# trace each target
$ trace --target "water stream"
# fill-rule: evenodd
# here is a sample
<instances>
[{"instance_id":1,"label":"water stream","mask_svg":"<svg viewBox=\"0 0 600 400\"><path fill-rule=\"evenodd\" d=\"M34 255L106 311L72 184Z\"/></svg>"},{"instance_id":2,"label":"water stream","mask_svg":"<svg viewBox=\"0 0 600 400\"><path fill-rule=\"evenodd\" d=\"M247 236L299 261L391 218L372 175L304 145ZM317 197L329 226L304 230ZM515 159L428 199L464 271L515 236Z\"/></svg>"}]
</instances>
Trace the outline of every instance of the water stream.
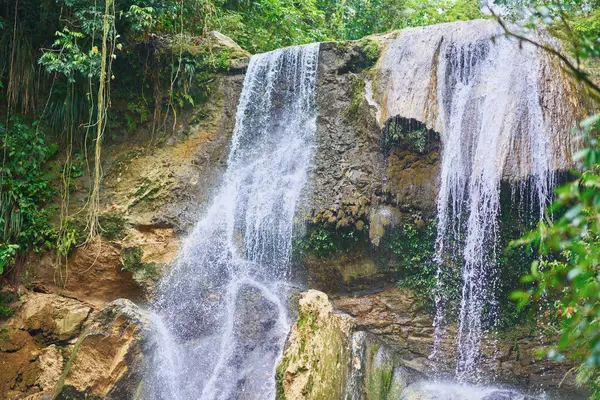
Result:
<instances>
[{"instance_id":1,"label":"water stream","mask_svg":"<svg viewBox=\"0 0 600 400\"><path fill-rule=\"evenodd\" d=\"M457 345L456 375L460 381L476 381L478 377L477 366L482 335L496 320L494 288L497 271L498 218L500 210L500 188L502 180L526 181L537 210L543 210L550 198L553 185L555 165L568 165L567 151L554 151L560 146L546 125L542 105L540 82L541 72L539 49L503 37L497 37L495 41L484 39L442 45L438 71L439 118L443 142L440 191L437 202L438 224L436 258L439 266L438 283L443 284L442 273L454 263L462 265L462 283ZM438 345L443 332L443 300L439 296L436 321L436 341Z\"/></svg>"},{"instance_id":2,"label":"water stream","mask_svg":"<svg viewBox=\"0 0 600 400\"><path fill-rule=\"evenodd\" d=\"M153 307L154 337L155 350L150 357L147 377L144 381L146 398L183 400L194 399L274 399L275 387L275 368L291 323L287 305L290 283L290 262L294 214L307 178L307 170L312 158L316 127L315 89L319 44L286 48L251 57L238 107L227 168L221 187L207 212L184 242L173 269L162 281Z\"/></svg>"}]
</instances>

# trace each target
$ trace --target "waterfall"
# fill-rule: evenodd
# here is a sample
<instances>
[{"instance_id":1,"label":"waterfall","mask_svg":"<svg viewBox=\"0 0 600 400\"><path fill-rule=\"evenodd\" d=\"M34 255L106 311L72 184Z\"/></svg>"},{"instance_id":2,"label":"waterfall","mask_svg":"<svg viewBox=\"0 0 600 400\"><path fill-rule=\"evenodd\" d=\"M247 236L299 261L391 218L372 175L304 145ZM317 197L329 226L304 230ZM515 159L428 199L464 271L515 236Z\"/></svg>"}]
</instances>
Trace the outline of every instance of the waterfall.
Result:
<instances>
[{"instance_id":1,"label":"waterfall","mask_svg":"<svg viewBox=\"0 0 600 400\"><path fill-rule=\"evenodd\" d=\"M508 182L521 191L527 190L532 210L543 210L551 197L555 174L572 166L571 155L576 146L569 133L576 120L571 109L560 104L570 104L571 91L551 57L536 47L504 36L503 30L493 21L480 20L404 30L391 39L381 59L377 88L381 96L380 126L397 117L418 121L441 136L442 147L437 213L436 260L438 264L434 348L431 358L438 361L444 335L448 282L458 267L462 278L461 299L456 342L457 352L456 375L462 381L476 380L481 338L496 318L497 304L494 294L497 270L498 220L500 209L500 191L502 182ZM545 34L538 33L535 40L550 40Z\"/></svg>"},{"instance_id":2,"label":"waterfall","mask_svg":"<svg viewBox=\"0 0 600 400\"><path fill-rule=\"evenodd\" d=\"M440 279L449 254L457 251L462 262L462 286L457 343L458 353L456 372L459 380L476 379L481 338L487 322L495 319L495 303L493 290L497 266L498 215L500 211L500 185L508 170L512 168L512 179L526 179L538 209L543 210L550 198L553 185L553 139L543 117L539 84L540 70L538 50L530 45L519 46L515 41L501 37L492 42L488 40L446 46L440 59L438 74L438 98L443 102L439 108L443 144L440 189L437 202L438 230L436 257L440 270L437 275ZM438 330L443 308L438 306Z\"/></svg>"},{"instance_id":3,"label":"waterfall","mask_svg":"<svg viewBox=\"0 0 600 400\"><path fill-rule=\"evenodd\" d=\"M267 399L275 397L275 366L280 357L290 325L287 304L291 281L289 267L294 216L307 176L307 170L312 159L316 128L315 89L319 44L286 48L251 57L238 106L227 170L222 184L207 212L184 242L172 270L161 282L154 306L154 350L150 357L144 392L146 398L167 399Z\"/></svg>"}]
</instances>

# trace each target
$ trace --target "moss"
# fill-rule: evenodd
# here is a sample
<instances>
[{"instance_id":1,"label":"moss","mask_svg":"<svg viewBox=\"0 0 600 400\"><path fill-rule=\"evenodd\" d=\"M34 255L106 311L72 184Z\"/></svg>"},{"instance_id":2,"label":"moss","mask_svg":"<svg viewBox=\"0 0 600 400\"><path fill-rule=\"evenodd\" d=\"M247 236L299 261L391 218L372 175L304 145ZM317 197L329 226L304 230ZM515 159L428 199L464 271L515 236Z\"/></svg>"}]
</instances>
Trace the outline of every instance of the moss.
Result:
<instances>
[{"instance_id":1,"label":"moss","mask_svg":"<svg viewBox=\"0 0 600 400\"><path fill-rule=\"evenodd\" d=\"M132 196L132 200L128 207L130 209L137 205L141 203L145 203L150 205L152 201L156 199L161 190L161 183L157 181L152 181L146 178L144 178L142 182Z\"/></svg>"},{"instance_id":2,"label":"moss","mask_svg":"<svg viewBox=\"0 0 600 400\"><path fill-rule=\"evenodd\" d=\"M388 154L394 148L406 149L418 154L423 154L428 152L435 143L439 142L439 136L435 131L428 129L426 125L420 121L413 119L409 119L401 117L394 117L387 121L383 131L381 147L384 154Z\"/></svg>"},{"instance_id":3,"label":"moss","mask_svg":"<svg viewBox=\"0 0 600 400\"><path fill-rule=\"evenodd\" d=\"M110 241L119 240L123 239L126 234L126 224L127 220L123 216L123 215L115 211L111 211L100 216L99 219L101 230L100 229L101 236Z\"/></svg>"},{"instance_id":4,"label":"moss","mask_svg":"<svg viewBox=\"0 0 600 400\"><path fill-rule=\"evenodd\" d=\"M137 269L141 263L141 261L143 254L143 250L139 247L125 247L121 252L121 257L123 264L123 269L129 271L133 271Z\"/></svg>"},{"instance_id":5,"label":"moss","mask_svg":"<svg viewBox=\"0 0 600 400\"><path fill-rule=\"evenodd\" d=\"M285 400L285 393L283 384L284 378L284 372L289 364L289 360L284 356L276 369L276 400Z\"/></svg>"},{"instance_id":6,"label":"moss","mask_svg":"<svg viewBox=\"0 0 600 400\"><path fill-rule=\"evenodd\" d=\"M129 247L123 248L121 252L122 268L124 270L136 274L140 273L149 277L156 277L158 274L157 267L156 263L152 262L142 262L143 252L141 247L133 246L135 247Z\"/></svg>"},{"instance_id":7,"label":"moss","mask_svg":"<svg viewBox=\"0 0 600 400\"><path fill-rule=\"evenodd\" d=\"M350 79L350 83L349 94L350 102L345 111L346 118L353 119L361 119L360 107L364 100L365 82L363 78L357 75L352 75Z\"/></svg>"},{"instance_id":8,"label":"moss","mask_svg":"<svg viewBox=\"0 0 600 400\"><path fill-rule=\"evenodd\" d=\"M366 38L359 41L358 44L362 52L363 56L363 60L360 66L364 69L369 68L375 65L380 56L382 50L381 46L379 42L372 39Z\"/></svg>"},{"instance_id":9,"label":"moss","mask_svg":"<svg viewBox=\"0 0 600 400\"><path fill-rule=\"evenodd\" d=\"M296 254L313 255L319 257L325 257L333 254L347 252L356 248L357 245L366 244L368 239L366 229L359 230L355 225L337 228L337 226L329 223L309 225L304 237L295 240L294 245L294 251Z\"/></svg>"},{"instance_id":10,"label":"moss","mask_svg":"<svg viewBox=\"0 0 600 400\"><path fill-rule=\"evenodd\" d=\"M12 340L10 333L6 327L0 327L0 351L5 351L6 347L7 349L11 343L11 338Z\"/></svg>"},{"instance_id":11,"label":"moss","mask_svg":"<svg viewBox=\"0 0 600 400\"><path fill-rule=\"evenodd\" d=\"M380 245L379 263L385 268L389 268L399 273L398 285L405 288L412 289L421 294L419 301L426 310L433 312L434 306L434 291L436 287L436 277L437 266L434 261L436 234L435 220L426 221L416 217L416 219L402 221L395 227L387 229L381 240Z\"/></svg>"},{"instance_id":12,"label":"moss","mask_svg":"<svg viewBox=\"0 0 600 400\"><path fill-rule=\"evenodd\" d=\"M14 309L11 305L15 302L16 296L11 292L0 292L0 321L7 319L15 315ZM2 332L0 329L0 334ZM1 341L1 335L0 338Z\"/></svg>"},{"instance_id":13,"label":"moss","mask_svg":"<svg viewBox=\"0 0 600 400\"><path fill-rule=\"evenodd\" d=\"M101 400L102 398L98 396L91 396L85 393L86 392L81 392L76 389L73 386L67 385L62 387L62 389L54 398L54 400Z\"/></svg>"},{"instance_id":14,"label":"moss","mask_svg":"<svg viewBox=\"0 0 600 400\"><path fill-rule=\"evenodd\" d=\"M369 379L369 398L373 400L386 400L390 391L391 387L393 371L393 367L391 366L388 368L380 368L376 369L370 374Z\"/></svg>"}]
</instances>

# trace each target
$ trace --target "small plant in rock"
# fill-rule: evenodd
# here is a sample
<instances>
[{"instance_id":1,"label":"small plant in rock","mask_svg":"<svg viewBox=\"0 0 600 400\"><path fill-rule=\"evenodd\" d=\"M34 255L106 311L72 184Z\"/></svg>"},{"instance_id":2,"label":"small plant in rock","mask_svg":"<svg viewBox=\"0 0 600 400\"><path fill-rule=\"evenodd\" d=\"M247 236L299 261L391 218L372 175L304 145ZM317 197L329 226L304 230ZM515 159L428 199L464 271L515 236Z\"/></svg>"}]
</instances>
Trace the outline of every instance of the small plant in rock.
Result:
<instances>
[{"instance_id":1,"label":"small plant in rock","mask_svg":"<svg viewBox=\"0 0 600 400\"><path fill-rule=\"evenodd\" d=\"M332 226L318 225L310 227L307 231L306 235L295 243L296 251L307 254L311 254L320 257L325 257L332 254L346 252L353 248L358 244L364 241L364 233L357 230L353 227L340 228L338 229Z\"/></svg>"}]
</instances>

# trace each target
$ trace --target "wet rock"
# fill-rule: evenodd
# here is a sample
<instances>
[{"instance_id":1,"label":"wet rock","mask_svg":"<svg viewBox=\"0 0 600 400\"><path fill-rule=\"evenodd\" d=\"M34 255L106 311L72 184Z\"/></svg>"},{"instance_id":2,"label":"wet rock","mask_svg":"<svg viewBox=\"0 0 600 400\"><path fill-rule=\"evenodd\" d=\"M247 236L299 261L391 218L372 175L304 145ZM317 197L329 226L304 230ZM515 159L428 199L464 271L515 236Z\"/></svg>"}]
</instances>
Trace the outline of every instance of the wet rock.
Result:
<instances>
[{"instance_id":1,"label":"wet rock","mask_svg":"<svg viewBox=\"0 0 600 400\"><path fill-rule=\"evenodd\" d=\"M419 122L427 128L439 133L444 139L444 116L453 101L454 89L452 83L446 83L443 77L449 75L451 68L462 68L454 63L454 57L469 57L470 62L461 73L465 80L475 79L472 73L497 46L514 46L513 56L515 63L522 63L521 69L535 63L537 76L536 87L540 97L544 121L554 121L546 127L552 131L549 136L565 136L575 124L582 105L575 95L576 85L562 74L559 67L549 54L537 51L527 52L531 49L505 38L498 40L503 31L494 20L475 20L462 22L407 29L385 35L386 46L378 63L377 77L374 81L374 101L381 106L380 124L398 117ZM510 95L503 99L503 109L508 110L502 131L506 138L511 137L524 146L527 140L522 131L529 121L522 120L538 110L528 110L519 87L509 89ZM522 174L535 173L526 167L530 160L518 159L517 154L510 154L507 159L503 177L508 180L519 180L527 177ZM553 154L557 155L552 166L558 170L568 170L570 161L557 156L561 153L570 154L573 149L569 139L554 142ZM477 107L467 107L461 118L474 124L479 123L481 116ZM468 104L474 104L480 101L481 95L477 92L476 97L462 99ZM503 142L497 145L507 146L507 152L514 144ZM543 36L538 39L549 41L553 39ZM518 84L509 79L507 85ZM449 68L443 71L439 68Z\"/></svg>"},{"instance_id":2,"label":"wet rock","mask_svg":"<svg viewBox=\"0 0 600 400\"><path fill-rule=\"evenodd\" d=\"M363 294L381 291L392 285L395 280L396 272L384 270L377 265L374 260L363 253L355 250L324 257L310 256L305 257L304 262L308 269L310 287L323 291L333 296L337 296L349 293L356 294Z\"/></svg>"}]
</instances>

